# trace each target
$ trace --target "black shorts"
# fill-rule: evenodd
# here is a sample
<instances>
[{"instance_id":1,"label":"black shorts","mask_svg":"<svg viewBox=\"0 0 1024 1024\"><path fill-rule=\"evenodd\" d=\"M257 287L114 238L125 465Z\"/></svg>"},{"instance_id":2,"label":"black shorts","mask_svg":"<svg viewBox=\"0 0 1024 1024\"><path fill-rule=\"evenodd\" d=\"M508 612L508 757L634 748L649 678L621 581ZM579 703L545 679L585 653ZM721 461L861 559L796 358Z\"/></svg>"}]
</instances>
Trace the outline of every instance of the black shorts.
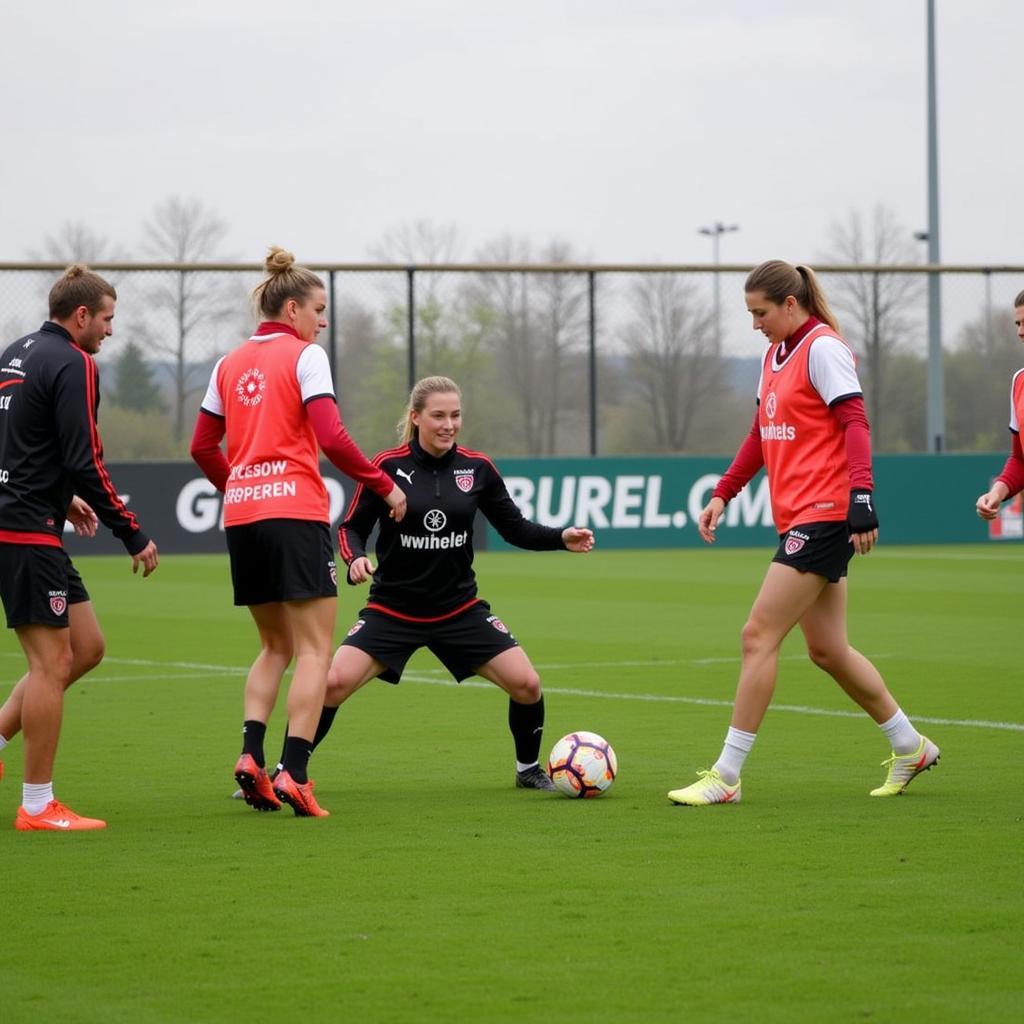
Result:
<instances>
[{"instance_id":1,"label":"black shorts","mask_svg":"<svg viewBox=\"0 0 1024 1024\"><path fill-rule=\"evenodd\" d=\"M475 674L479 668L504 651L520 645L498 616L492 614L488 603L481 600L456 616L433 622L419 622L393 616L372 608L364 608L355 624L350 629L342 644L358 648L385 665L387 669L378 676L384 681L397 684L411 655L421 647L427 647L459 682Z\"/></svg>"},{"instance_id":2,"label":"black shorts","mask_svg":"<svg viewBox=\"0 0 1024 1024\"><path fill-rule=\"evenodd\" d=\"M229 527L225 530L230 561L235 605L239 606L337 596L337 578L331 534L327 523L290 519L269 519L248 524Z\"/></svg>"},{"instance_id":3,"label":"black shorts","mask_svg":"<svg viewBox=\"0 0 1024 1024\"><path fill-rule=\"evenodd\" d=\"M830 582L835 583L847 575L848 564L854 552L848 523L844 520L803 524L794 527L780 537L780 544L772 560L792 567L802 572L808 572L823 576Z\"/></svg>"},{"instance_id":4,"label":"black shorts","mask_svg":"<svg viewBox=\"0 0 1024 1024\"><path fill-rule=\"evenodd\" d=\"M60 628L69 627L68 606L90 600L81 578L63 547L0 543L0 595L6 614L8 628L39 624Z\"/></svg>"}]
</instances>

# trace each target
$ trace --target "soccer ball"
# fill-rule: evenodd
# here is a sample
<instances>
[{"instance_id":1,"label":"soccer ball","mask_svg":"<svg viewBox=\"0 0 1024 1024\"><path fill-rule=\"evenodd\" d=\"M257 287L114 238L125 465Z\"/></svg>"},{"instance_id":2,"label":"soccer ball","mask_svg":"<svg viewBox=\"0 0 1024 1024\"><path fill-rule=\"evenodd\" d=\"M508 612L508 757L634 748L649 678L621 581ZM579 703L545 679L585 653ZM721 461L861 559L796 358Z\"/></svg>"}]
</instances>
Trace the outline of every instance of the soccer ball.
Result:
<instances>
[{"instance_id":1,"label":"soccer ball","mask_svg":"<svg viewBox=\"0 0 1024 1024\"><path fill-rule=\"evenodd\" d=\"M596 733L583 731L576 731L565 736L555 744L549 757L547 771L557 789L565 795L574 798L589 798L599 796L610 788L617 772L617 759L614 750L606 740Z\"/></svg>"}]
</instances>

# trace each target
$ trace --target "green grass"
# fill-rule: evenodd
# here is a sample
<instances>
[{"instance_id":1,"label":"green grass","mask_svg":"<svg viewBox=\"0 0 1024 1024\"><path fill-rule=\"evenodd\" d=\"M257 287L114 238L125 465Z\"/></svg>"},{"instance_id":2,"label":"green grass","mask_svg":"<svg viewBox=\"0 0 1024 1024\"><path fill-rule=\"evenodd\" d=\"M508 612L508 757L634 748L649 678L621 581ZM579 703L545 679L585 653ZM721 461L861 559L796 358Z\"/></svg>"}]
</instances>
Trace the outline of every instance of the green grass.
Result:
<instances>
[{"instance_id":1,"label":"green grass","mask_svg":"<svg viewBox=\"0 0 1024 1024\"><path fill-rule=\"evenodd\" d=\"M504 696L478 679L457 689L428 655L417 656L400 688L372 683L347 705L314 762L318 796L333 816L323 821L256 813L228 798L239 744L242 683L256 636L245 613L230 606L226 563L222 558L169 557L149 581L131 576L127 558L79 560L108 638L108 660L68 693L57 775L57 793L77 809L109 819L106 832L61 837L0 829L3 952L0 958L0 1019L7 1023L56 1019L90 1022L182 1021L533 1022L1011 1020L1021 1005L1022 708L1016 645L1024 550L982 547L882 549L853 565L850 640L877 663L907 712L943 747L943 762L897 800L869 800L887 750L880 732L804 657L796 635L785 645L776 699L744 773L744 802L737 807L677 808L664 797L718 755L736 681L738 634L770 555L736 550L481 555L482 591L543 671L548 711L545 747L572 728L599 731L618 751L621 775L605 798L579 802L515 789ZM6 749L0 811L10 823L20 798L20 738ZM0 635L0 697L23 669L13 633ZM353 618L363 591L342 590L339 636ZM272 723L268 752L277 754L281 719Z\"/></svg>"}]
</instances>

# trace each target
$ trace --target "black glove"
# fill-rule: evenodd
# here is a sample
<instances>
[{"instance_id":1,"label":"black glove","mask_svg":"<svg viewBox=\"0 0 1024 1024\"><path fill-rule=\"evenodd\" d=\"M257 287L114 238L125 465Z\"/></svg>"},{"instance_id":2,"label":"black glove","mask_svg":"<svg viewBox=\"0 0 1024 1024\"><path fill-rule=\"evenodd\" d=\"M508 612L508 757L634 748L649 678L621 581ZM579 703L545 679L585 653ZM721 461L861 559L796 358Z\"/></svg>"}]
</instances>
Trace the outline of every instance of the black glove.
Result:
<instances>
[{"instance_id":1,"label":"black glove","mask_svg":"<svg viewBox=\"0 0 1024 1024\"><path fill-rule=\"evenodd\" d=\"M873 496L870 490L862 488L851 489L848 511L848 523L851 533L857 534L869 532L878 528L879 524L875 509Z\"/></svg>"}]
</instances>

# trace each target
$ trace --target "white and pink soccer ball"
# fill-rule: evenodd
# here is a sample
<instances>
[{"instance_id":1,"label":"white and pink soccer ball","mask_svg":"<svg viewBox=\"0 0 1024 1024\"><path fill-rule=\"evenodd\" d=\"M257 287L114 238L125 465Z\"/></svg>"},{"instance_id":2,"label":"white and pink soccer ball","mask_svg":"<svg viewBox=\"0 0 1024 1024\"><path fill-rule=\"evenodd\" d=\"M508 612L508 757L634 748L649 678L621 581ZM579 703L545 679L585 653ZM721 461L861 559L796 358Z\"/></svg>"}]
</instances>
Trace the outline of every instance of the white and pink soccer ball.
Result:
<instances>
[{"instance_id":1,"label":"white and pink soccer ball","mask_svg":"<svg viewBox=\"0 0 1024 1024\"><path fill-rule=\"evenodd\" d=\"M617 774L617 757L611 745L601 736L593 732L575 731L561 738L553 747L548 761L547 772L557 789L566 796L573 798L590 798L599 796L610 788Z\"/></svg>"}]
</instances>

